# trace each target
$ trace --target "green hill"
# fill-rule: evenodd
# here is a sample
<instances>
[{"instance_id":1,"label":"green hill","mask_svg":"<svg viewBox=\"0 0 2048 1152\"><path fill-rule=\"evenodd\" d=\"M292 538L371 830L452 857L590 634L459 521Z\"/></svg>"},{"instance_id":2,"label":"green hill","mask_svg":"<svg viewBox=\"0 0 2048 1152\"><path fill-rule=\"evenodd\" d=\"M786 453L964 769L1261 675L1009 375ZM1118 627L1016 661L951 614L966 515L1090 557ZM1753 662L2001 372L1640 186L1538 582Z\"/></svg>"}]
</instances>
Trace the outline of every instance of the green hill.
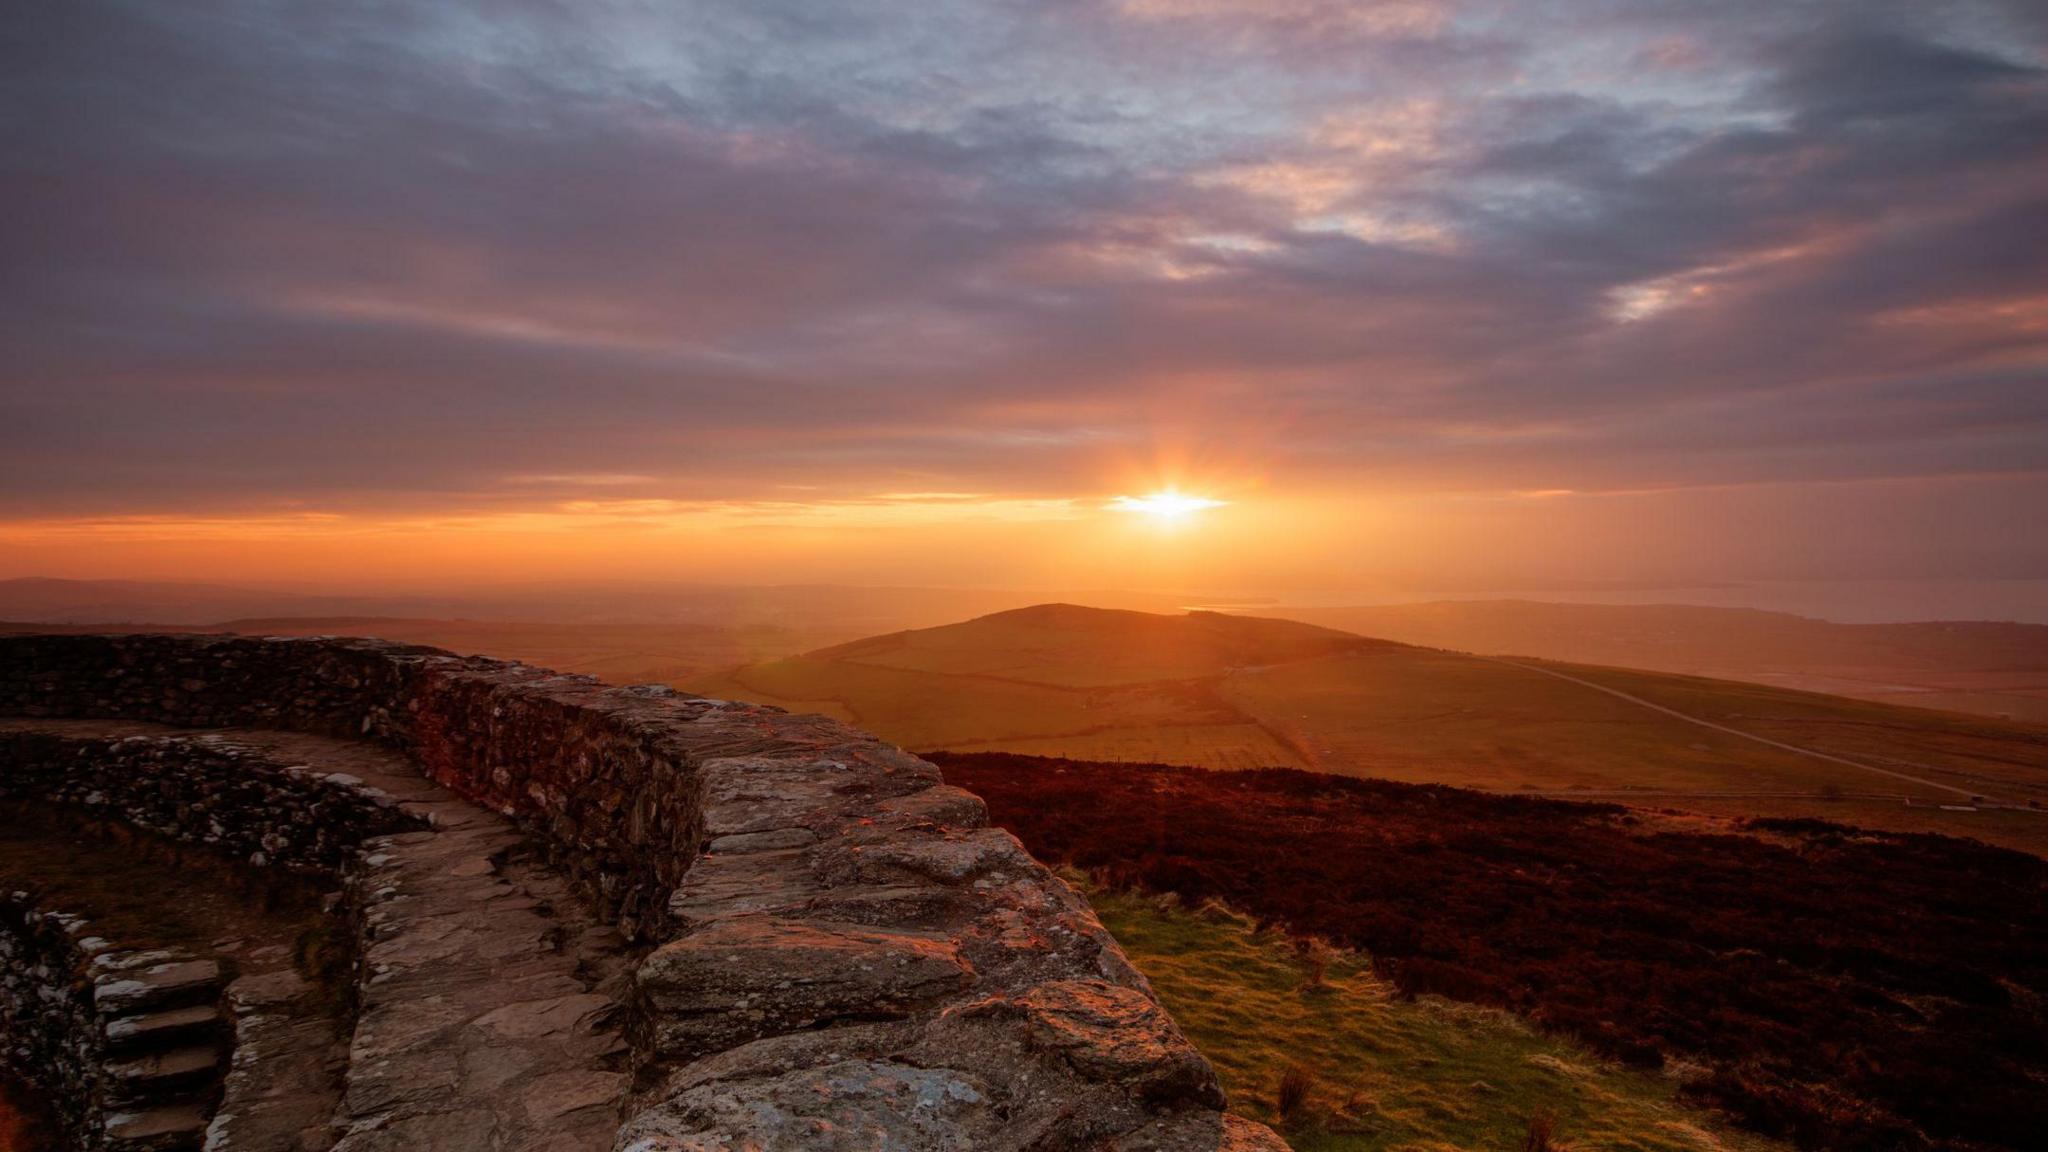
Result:
<instances>
[{"instance_id":1,"label":"green hill","mask_svg":"<svg viewBox=\"0 0 2048 1152\"><path fill-rule=\"evenodd\" d=\"M1180 763L1222 769L1271 765L1499 790L1606 798L1715 815L1817 815L1884 828L1954 832L2038 851L2048 848L2048 817L2027 807L2048 797L2048 728L1990 718L1885 705L1749 683L1526 660L1491 659L1376 640L1297 622L1197 612L1174 616L1046 604L936 628L889 634L682 682L689 690L839 716L915 750L996 750L1094 760Z\"/></svg>"},{"instance_id":2,"label":"green hill","mask_svg":"<svg viewBox=\"0 0 2048 1152\"><path fill-rule=\"evenodd\" d=\"M1743 680L1889 703L1964 711L2048 724L2048 626L1990 621L1846 624L1778 612L1684 605L1606 605L1494 600L1286 610L1293 619L1409 643L1489 654L1507 654Z\"/></svg>"}]
</instances>

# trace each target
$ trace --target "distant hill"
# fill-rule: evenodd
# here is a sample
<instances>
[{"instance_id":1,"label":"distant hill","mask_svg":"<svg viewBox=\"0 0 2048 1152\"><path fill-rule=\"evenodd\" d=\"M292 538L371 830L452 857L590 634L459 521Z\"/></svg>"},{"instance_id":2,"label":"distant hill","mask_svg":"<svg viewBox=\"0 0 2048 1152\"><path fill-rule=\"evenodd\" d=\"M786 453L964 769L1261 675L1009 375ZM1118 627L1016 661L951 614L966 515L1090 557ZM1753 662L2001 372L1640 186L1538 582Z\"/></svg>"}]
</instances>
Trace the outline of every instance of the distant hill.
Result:
<instances>
[{"instance_id":1,"label":"distant hill","mask_svg":"<svg viewBox=\"0 0 2048 1152\"><path fill-rule=\"evenodd\" d=\"M363 634L530 662L622 683L651 681L846 718L916 750L980 750L1229 768L1296 766L1351 775L1659 804L1724 815L1821 815L1884 828L1950 830L2039 851L2048 847L2048 818L2023 810L2029 800L2048 801L2048 728L1788 690L1785 686L1832 687L1818 672L1709 667L1697 653L1792 662L1805 650L1786 638L1810 633L1830 659L1919 670L1892 672L1893 684L1977 683L1978 695L2017 700L2041 661L2032 644L2045 629L2015 625L1834 625L1764 612L1515 604L1331 610L1314 623L1197 611L1173 616L1054 603L1002 610L961 622L904 631L900 622L1014 593L929 594L901 588L872 599L843 588L613 590L611 600L577 601L580 620L471 619L339 609L317 600L208 585L0 580L0 621L40 611L2 629L168 627L266 634ZM1523 659L1485 660L1440 648L1580 655L1729 677L1706 679ZM1355 612L1386 615L1393 639L1372 639L1328 626ZM1903 689L1881 698L1954 705L1952 694ZM266 597L285 599L279 612L230 612ZM667 619L631 615L666 603Z\"/></svg>"},{"instance_id":2,"label":"distant hill","mask_svg":"<svg viewBox=\"0 0 2048 1152\"><path fill-rule=\"evenodd\" d=\"M560 624L368 616L289 616L222 620L200 624L88 624L0 623L0 633L27 631L91 631L135 629L158 631L227 632L249 635L332 635L365 636L521 661L561 671L586 674L619 684L680 681L733 665L777 657L837 636L761 625L727 628L701 624Z\"/></svg>"},{"instance_id":3,"label":"distant hill","mask_svg":"<svg viewBox=\"0 0 2048 1152\"><path fill-rule=\"evenodd\" d=\"M179 581L83 580L33 577L0 580L0 620L26 623L207 625L236 620L319 617L460 620L554 624L773 626L811 634L810 646L898 629L929 627L987 613L1027 606L1051 598L1043 591L795 584L758 586L649 582L542 583L474 588L445 593L386 592L351 594L319 593ZM1169 595L1104 591L1070 593L1104 607L1161 610L1177 607L1183 600Z\"/></svg>"},{"instance_id":4,"label":"distant hill","mask_svg":"<svg viewBox=\"0 0 2048 1152\"><path fill-rule=\"evenodd\" d=\"M1409 643L1487 654L1509 654L1746 680L1880 701L1950 709L2048 723L2048 626L2003 622L1946 621L1884 624L1842 624L1777 612L1678 605L1600 605L1501 600L1436 602L1385 606L1274 610L1290 618Z\"/></svg>"},{"instance_id":5,"label":"distant hill","mask_svg":"<svg viewBox=\"0 0 2048 1152\"><path fill-rule=\"evenodd\" d=\"M962 676L1019 677L1033 682L1085 686L1218 675L1233 669L1392 647L1388 642L1296 622L1197 611L1178 616L1057 604L1043 604L984 616L964 623L872 637L809 654L814 659Z\"/></svg>"},{"instance_id":6,"label":"distant hill","mask_svg":"<svg viewBox=\"0 0 2048 1152\"><path fill-rule=\"evenodd\" d=\"M1099 761L1165 762L1226 769L1289 765L1347 775L1655 804L1721 815L1824 815L1882 828L1951 831L2038 850L2048 847L2048 815L2027 810L2028 801L2048 802L2048 728L1943 712L1901 708L1761 685L1549 662L1489 659L1368 638L1293 621L1197 612L1174 616L1042 604L936 628L887 634L683 682L690 690L836 715L916 750L1001 751Z\"/></svg>"},{"instance_id":7,"label":"distant hill","mask_svg":"<svg viewBox=\"0 0 2048 1152\"><path fill-rule=\"evenodd\" d=\"M365 611L366 600L305 596L215 584L150 581L19 578L0 580L0 620L45 624L148 623L172 625L197 625L239 616L334 614Z\"/></svg>"}]
</instances>

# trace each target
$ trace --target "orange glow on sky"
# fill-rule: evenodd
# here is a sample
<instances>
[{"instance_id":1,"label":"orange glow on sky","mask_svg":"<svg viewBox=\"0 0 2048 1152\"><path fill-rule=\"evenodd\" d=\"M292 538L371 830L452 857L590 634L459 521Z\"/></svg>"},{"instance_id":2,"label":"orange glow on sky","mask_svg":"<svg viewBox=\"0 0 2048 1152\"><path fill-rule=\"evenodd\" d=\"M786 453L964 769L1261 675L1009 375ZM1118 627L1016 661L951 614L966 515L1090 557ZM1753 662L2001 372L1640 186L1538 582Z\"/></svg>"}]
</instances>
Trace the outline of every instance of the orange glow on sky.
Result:
<instances>
[{"instance_id":1,"label":"orange glow on sky","mask_svg":"<svg viewBox=\"0 0 2048 1152\"><path fill-rule=\"evenodd\" d=\"M0 213L0 299L0 575L322 583L574 579L1344 591L1388 584L1469 592L1782 580L2048 580L2048 167L2048 26L2013 5L1931 5L1645 5L1460 5L1428 0L1137 0L1085 5L877 4L797 21L776 5L720 5L716 19L665 6L404 4L358 19L315 6L216 0L189 20L146 6L25 5L21 34L0 40L0 84L21 107Z\"/></svg>"},{"instance_id":2,"label":"orange glow on sky","mask_svg":"<svg viewBox=\"0 0 2048 1152\"><path fill-rule=\"evenodd\" d=\"M175 578L231 583L439 588L520 581L629 580L760 584L833 583L976 587L1161 590L1267 594L1389 586L1474 592L1609 582L1697 581L1783 564L1820 572L1847 555L1880 567L1904 545L1868 527L1916 520L1965 500L1991 518L2024 514L2012 484L1994 477L1962 482L1969 490L1944 492L1919 484L1724 487L1603 493L1561 490L1371 494L1337 491L1192 497L1182 488L1173 503L1095 496L1012 498L970 493L905 491L864 497L715 502L587 496L526 507L396 515L365 511L19 518L0 522L0 557L15 574L60 574L84 578ZM1853 513L1830 523L1827 515L1846 506Z\"/></svg>"}]
</instances>

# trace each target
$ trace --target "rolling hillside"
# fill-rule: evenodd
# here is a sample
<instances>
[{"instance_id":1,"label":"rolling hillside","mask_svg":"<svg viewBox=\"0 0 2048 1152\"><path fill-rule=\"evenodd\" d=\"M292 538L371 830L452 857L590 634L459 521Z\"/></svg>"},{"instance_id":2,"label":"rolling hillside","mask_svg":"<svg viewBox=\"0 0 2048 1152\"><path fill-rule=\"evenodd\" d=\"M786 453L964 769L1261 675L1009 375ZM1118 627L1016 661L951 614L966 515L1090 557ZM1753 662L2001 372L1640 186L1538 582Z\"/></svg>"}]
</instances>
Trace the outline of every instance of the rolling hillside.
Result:
<instances>
[{"instance_id":1,"label":"rolling hillside","mask_svg":"<svg viewBox=\"0 0 2048 1152\"><path fill-rule=\"evenodd\" d=\"M1544 1032L1505 1011L1400 990L1367 953L1319 946L1269 930L1213 901L1191 910L1177 899L1085 884L1090 902L1188 1034L1218 1068L1234 1110L1277 1127L1297 1152L1404 1152L1522 1148L1533 1116L1551 1116L1564 1147L1576 1152L1791 1152L1793 1145L1734 1128L1725 1116L1682 1096L1677 1078L1604 1059L1566 1035ZM1291 1071L1302 1085L1294 1101L1282 1092Z\"/></svg>"},{"instance_id":2,"label":"rolling hillside","mask_svg":"<svg viewBox=\"0 0 2048 1152\"><path fill-rule=\"evenodd\" d=\"M1221 675L1241 668L1394 649L1401 646L1298 622L1202 612L1173 616L1062 604L1046 604L988 615L960 624L894 633L812 652L811 659L958 676L993 677L1082 688Z\"/></svg>"},{"instance_id":3,"label":"rolling hillside","mask_svg":"<svg viewBox=\"0 0 2048 1152\"><path fill-rule=\"evenodd\" d=\"M2048 728L1952 713L1902 708L1753 684L1526 660L1489 659L1375 640L1294 622L1197 612L1174 617L1046 604L933 629L890 634L686 682L690 690L836 715L916 750L1001 751L1107 761L1169 762L1223 769L1286 765L1340 774L1675 807L1712 816L1815 815L1887 829L1945 831L2039 851L2048 850L2048 816L2027 806L2048 801Z\"/></svg>"},{"instance_id":4,"label":"rolling hillside","mask_svg":"<svg viewBox=\"0 0 2048 1152\"><path fill-rule=\"evenodd\" d=\"M1882 702L1964 711L2048 724L2048 626L1988 621L1845 624L1778 612L1682 605L1610 605L1496 601L1449 601L1369 607L1276 610L1293 619L1409 643L1487 654L1506 654L1751 681Z\"/></svg>"}]
</instances>

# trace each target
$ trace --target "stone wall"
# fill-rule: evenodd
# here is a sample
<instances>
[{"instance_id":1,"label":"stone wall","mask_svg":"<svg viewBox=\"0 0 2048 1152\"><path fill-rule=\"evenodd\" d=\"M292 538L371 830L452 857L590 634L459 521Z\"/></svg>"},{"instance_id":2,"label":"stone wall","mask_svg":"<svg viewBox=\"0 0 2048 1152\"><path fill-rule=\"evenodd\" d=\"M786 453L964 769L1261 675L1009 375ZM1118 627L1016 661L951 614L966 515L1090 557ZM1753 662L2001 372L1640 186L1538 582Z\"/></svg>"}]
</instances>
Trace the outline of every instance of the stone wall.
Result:
<instances>
[{"instance_id":1,"label":"stone wall","mask_svg":"<svg viewBox=\"0 0 2048 1152\"><path fill-rule=\"evenodd\" d=\"M987 821L979 799L943 784L935 767L838 722L652 689L621 689L528 667L367 640L132 635L0 638L0 713L56 717L116 717L191 725L264 725L375 739L408 752L438 783L512 817L539 839L607 917L652 949L639 969L634 1026L643 1087L616 1145L632 1152L696 1152L716 1148L1284 1148L1268 1130L1223 1117L1218 1083L1080 898Z\"/></svg>"},{"instance_id":2,"label":"stone wall","mask_svg":"<svg viewBox=\"0 0 2048 1152\"><path fill-rule=\"evenodd\" d=\"M98 1079L97 1032L90 993L91 932L82 918L39 907L29 892L0 893L0 1040L4 1040L1 1060L41 1087L52 1110L70 1134L86 1134Z\"/></svg>"},{"instance_id":3,"label":"stone wall","mask_svg":"<svg viewBox=\"0 0 2048 1152\"><path fill-rule=\"evenodd\" d=\"M722 725L717 733L677 725L674 693L611 689L592 679L374 640L132 634L127 636L0 636L0 714L40 717L119 718L200 727L268 727L374 739L413 755L437 783L508 815L539 835L583 887L636 938L652 938L661 931L666 899L700 846L699 799L688 764L703 752L781 749L773 723Z\"/></svg>"},{"instance_id":4,"label":"stone wall","mask_svg":"<svg viewBox=\"0 0 2048 1152\"><path fill-rule=\"evenodd\" d=\"M206 737L168 739L146 736L91 740L66 739L47 732L0 730L0 795L78 806L175 839L203 845L258 866L268 865L339 878L365 837L420 827L392 801L346 777L332 779L306 766L276 763L227 741Z\"/></svg>"},{"instance_id":5,"label":"stone wall","mask_svg":"<svg viewBox=\"0 0 2048 1152\"><path fill-rule=\"evenodd\" d=\"M448 656L436 650L369 641L273 640L227 636L118 635L21 635L0 637L0 712L28 717L115 717L197 727L272 727L342 736L392 729L391 709L411 698L411 682L426 661Z\"/></svg>"},{"instance_id":6,"label":"stone wall","mask_svg":"<svg viewBox=\"0 0 2048 1152\"><path fill-rule=\"evenodd\" d=\"M196 1107L217 1090L223 1055L211 1042L221 1029L217 1006L222 990L222 971L213 960L178 951L125 949L97 935L86 919L39 905L31 892L0 893L0 1036L6 1037L0 1058L42 1089L68 1136L77 1146L99 1148L149 1147L155 1121L165 1105ZM161 1055L165 1020L177 1025L176 1043L200 1056L187 1067L167 1067Z\"/></svg>"}]
</instances>

